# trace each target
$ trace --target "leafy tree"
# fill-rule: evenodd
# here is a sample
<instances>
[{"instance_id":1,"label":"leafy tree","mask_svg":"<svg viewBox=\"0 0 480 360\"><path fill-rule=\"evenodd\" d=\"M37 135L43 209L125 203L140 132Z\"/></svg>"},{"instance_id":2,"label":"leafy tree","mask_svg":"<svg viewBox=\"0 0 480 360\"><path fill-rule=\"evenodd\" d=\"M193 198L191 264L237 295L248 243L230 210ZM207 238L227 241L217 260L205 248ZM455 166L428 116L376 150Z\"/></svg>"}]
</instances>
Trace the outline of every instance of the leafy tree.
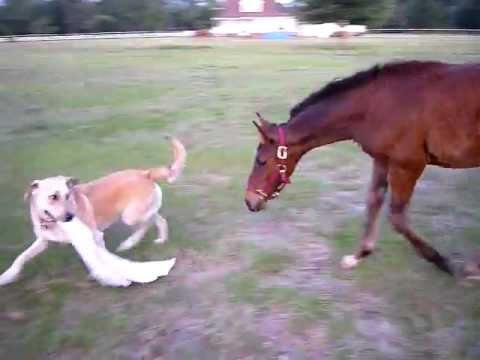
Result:
<instances>
[{"instance_id":1,"label":"leafy tree","mask_svg":"<svg viewBox=\"0 0 480 360\"><path fill-rule=\"evenodd\" d=\"M209 27L213 16L214 0L58 0L4 0L0 5L0 35L36 33L62 33L128 31L148 31L166 29L196 29Z\"/></svg>"},{"instance_id":2,"label":"leafy tree","mask_svg":"<svg viewBox=\"0 0 480 360\"><path fill-rule=\"evenodd\" d=\"M3 32L8 32L12 34L24 34L28 33L28 29L30 21L32 11L34 4L34 0L6 0L2 12L2 24Z\"/></svg>"},{"instance_id":3,"label":"leafy tree","mask_svg":"<svg viewBox=\"0 0 480 360\"><path fill-rule=\"evenodd\" d=\"M363 24L371 26L382 26L390 17L395 5L394 0L380 0L376 1L366 0L305 0L304 6L300 7L300 15L304 20L315 23L322 22L338 22L345 21L356 24Z\"/></svg>"},{"instance_id":4,"label":"leafy tree","mask_svg":"<svg viewBox=\"0 0 480 360\"><path fill-rule=\"evenodd\" d=\"M100 13L115 19L118 31L130 31L157 30L163 28L166 16L164 8L163 2L158 0L102 0L99 4Z\"/></svg>"},{"instance_id":5,"label":"leafy tree","mask_svg":"<svg viewBox=\"0 0 480 360\"><path fill-rule=\"evenodd\" d=\"M92 32L114 32L119 30L119 25L117 19L112 16L108 15L98 14L91 19L90 26L89 26Z\"/></svg>"},{"instance_id":6,"label":"leafy tree","mask_svg":"<svg viewBox=\"0 0 480 360\"><path fill-rule=\"evenodd\" d=\"M462 28L476 29L480 29L480 2L477 0L465 0L461 2L455 15L456 25Z\"/></svg>"},{"instance_id":7,"label":"leafy tree","mask_svg":"<svg viewBox=\"0 0 480 360\"><path fill-rule=\"evenodd\" d=\"M59 30L58 29L57 27L51 24L51 20L47 17L38 17L30 23L29 29L31 33L36 34L48 34L55 33Z\"/></svg>"},{"instance_id":8,"label":"leafy tree","mask_svg":"<svg viewBox=\"0 0 480 360\"><path fill-rule=\"evenodd\" d=\"M406 5L406 12L407 26L414 28L428 28L443 27L448 25L448 13L446 9L439 0L409 0Z\"/></svg>"},{"instance_id":9,"label":"leafy tree","mask_svg":"<svg viewBox=\"0 0 480 360\"><path fill-rule=\"evenodd\" d=\"M211 0L207 2L198 2L194 0L189 0L185 1L182 1L172 4L170 14L169 28L178 29L204 29L212 26L212 19L214 16L214 7L215 3Z\"/></svg>"}]
</instances>

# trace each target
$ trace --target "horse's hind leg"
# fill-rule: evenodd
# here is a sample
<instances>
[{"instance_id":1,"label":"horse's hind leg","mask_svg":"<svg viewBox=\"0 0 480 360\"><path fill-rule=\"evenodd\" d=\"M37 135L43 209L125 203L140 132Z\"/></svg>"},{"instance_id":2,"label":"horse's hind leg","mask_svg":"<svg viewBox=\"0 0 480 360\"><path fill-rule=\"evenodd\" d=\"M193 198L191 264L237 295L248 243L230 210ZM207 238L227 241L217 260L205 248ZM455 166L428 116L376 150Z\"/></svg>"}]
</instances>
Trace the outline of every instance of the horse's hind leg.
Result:
<instances>
[{"instance_id":1,"label":"horse's hind leg","mask_svg":"<svg viewBox=\"0 0 480 360\"><path fill-rule=\"evenodd\" d=\"M428 261L434 264L440 269L450 274L453 274L452 270L447 259L445 258L436 250L413 231L408 222L407 217L407 209L417 180L420 176L424 169L424 166L420 166L415 170L409 169L407 170L399 167L389 168L389 179L391 195L390 220L395 230L404 236L414 247L418 254L425 258Z\"/></svg>"},{"instance_id":2,"label":"horse's hind leg","mask_svg":"<svg viewBox=\"0 0 480 360\"><path fill-rule=\"evenodd\" d=\"M388 175L388 165L375 159L373 166L372 178L367 198L367 218L364 230L360 242L360 247L354 255L348 255L343 257L341 264L342 268L346 269L350 269L356 266L362 258L366 257L371 254L375 247L376 242L378 238L378 216L384 202L385 197L388 185L387 177Z\"/></svg>"}]
</instances>

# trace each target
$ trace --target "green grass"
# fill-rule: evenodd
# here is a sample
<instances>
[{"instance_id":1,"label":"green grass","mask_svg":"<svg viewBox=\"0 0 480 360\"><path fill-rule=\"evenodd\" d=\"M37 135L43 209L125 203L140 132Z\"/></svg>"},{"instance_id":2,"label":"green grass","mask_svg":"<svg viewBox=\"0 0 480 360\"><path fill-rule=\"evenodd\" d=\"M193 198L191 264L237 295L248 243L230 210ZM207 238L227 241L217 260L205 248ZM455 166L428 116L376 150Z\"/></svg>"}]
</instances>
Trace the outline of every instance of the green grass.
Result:
<instances>
[{"instance_id":1,"label":"green grass","mask_svg":"<svg viewBox=\"0 0 480 360\"><path fill-rule=\"evenodd\" d=\"M301 322L303 327L306 323L323 320L328 317L329 305L329 301L315 296L302 294L293 287L282 287L278 286L262 287L258 284L260 283L259 277L250 273L244 274L233 274L226 279L226 288L233 302L242 302L254 305L263 309L267 309L279 306L293 317L295 324Z\"/></svg>"},{"instance_id":2,"label":"green grass","mask_svg":"<svg viewBox=\"0 0 480 360\"><path fill-rule=\"evenodd\" d=\"M257 110L271 121L287 121L290 107L331 80L388 60L423 59L463 62L480 61L480 44L476 37L407 36L386 39L360 37L343 42L335 40L302 40L271 42L206 39L94 41L1 44L0 75L0 272L33 240L23 193L31 180L63 173L86 181L118 169L168 164L172 156L165 135L176 135L185 143L189 153L185 172L177 184L161 184L165 195L163 214L170 223L170 241L163 245L152 244L154 234L151 230L144 242L124 256L136 260L161 259L176 256L179 261L170 276L152 284L124 289L106 289L89 280L83 266L70 247L54 246L26 267L20 282L0 290L0 358L131 358L133 354L170 358L279 358L287 349L308 359L318 356L312 334L321 334L322 353L328 359L479 359L480 315L478 286L451 280L417 257L407 242L392 232L384 220L378 251L353 272L341 272L337 265L342 255L354 252L363 222L362 210L371 162L354 143L339 143L305 155L288 189L261 214L248 214L243 203L244 184L251 168L258 135L251 124ZM429 170L424 178L426 185L416 191L411 217L416 228L446 255L474 253L479 245L477 171L459 172ZM116 226L106 234L108 247L113 250L130 232L125 226ZM8 320L11 310L25 313L25 321ZM277 331L271 334L260 331L261 318Z\"/></svg>"},{"instance_id":3,"label":"green grass","mask_svg":"<svg viewBox=\"0 0 480 360\"><path fill-rule=\"evenodd\" d=\"M279 273L289 267L293 262L293 257L284 251L277 251L273 252L264 251L256 253L253 258L253 262L252 266L253 270L259 273L272 274Z\"/></svg>"},{"instance_id":4,"label":"green grass","mask_svg":"<svg viewBox=\"0 0 480 360\"><path fill-rule=\"evenodd\" d=\"M128 317L121 315L103 314L103 316L96 313L94 314L83 316L77 323L70 324L70 328L64 330L58 333L56 338L50 339L50 347L54 349L59 348L74 348L87 352L100 342L103 340L98 338L98 334L106 334L118 332L124 330L128 325Z\"/></svg>"}]
</instances>

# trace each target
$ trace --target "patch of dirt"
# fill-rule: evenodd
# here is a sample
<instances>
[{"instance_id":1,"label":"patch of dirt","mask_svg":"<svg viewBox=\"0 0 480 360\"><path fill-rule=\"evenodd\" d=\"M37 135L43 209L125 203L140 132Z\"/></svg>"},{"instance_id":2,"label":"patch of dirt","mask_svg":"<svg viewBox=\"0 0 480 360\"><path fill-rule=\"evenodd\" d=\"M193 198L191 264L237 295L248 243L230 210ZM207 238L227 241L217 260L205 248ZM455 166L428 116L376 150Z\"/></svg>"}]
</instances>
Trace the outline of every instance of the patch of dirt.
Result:
<instances>
[{"instance_id":1,"label":"patch of dirt","mask_svg":"<svg viewBox=\"0 0 480 360\"><path fill-rule=\"evenodd\" d=\"M204 332L205 324L203 320L185 317L180 315L176 319L171 321L169 327L159 326L154 326L143 330L131 336L123 345L116 348L114 352L118 359L138 360L171 359L203 359L208 360L216 357L216 351Z\"/></svg>"},{"instance_id":2,"label":"patch of dirt","mask_svg":"<svg viewBox=\"0 0 480 360\"><path fill-rule=\"evenodd\" d=\"M174 274L178 281L182 281L187 286L197 286L201 284L208 284L209 282L218 281L226 277L230 273L240 271L243 267L242 265L232 259L232 262L224 261L219 261L215 257L210 258L207 256L200 256L190 251L183 251L179 259L182 265Z\"/></svg>"},{"instance_id":3,"label":"patch of dirt","mask_svg":"<svg viewBox=\"0 0 480 360\"><path fill-rule=\"evenodd\" d=\"M278 309L273 308L267 312L259 314L256 319L256 325L258 334L263 337L263 345L272 352L277 359L323 359L325 356L325 350L327 347L328 337L325 333L325 329L318 327L311 327L304 329L300 332L294 332L290 330L292 320L289 315Z\"/></svg>"}]
</instances>

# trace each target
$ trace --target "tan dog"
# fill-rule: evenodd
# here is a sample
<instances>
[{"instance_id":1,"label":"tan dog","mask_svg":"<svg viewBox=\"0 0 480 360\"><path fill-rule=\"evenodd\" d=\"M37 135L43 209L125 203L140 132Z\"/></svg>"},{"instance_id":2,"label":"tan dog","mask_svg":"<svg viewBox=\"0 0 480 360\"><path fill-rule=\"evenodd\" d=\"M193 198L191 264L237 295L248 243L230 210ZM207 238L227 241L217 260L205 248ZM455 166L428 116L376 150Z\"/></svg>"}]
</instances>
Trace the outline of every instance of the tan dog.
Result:
<instances>
[{"instance_id":1,"label":"tan dog","mask_svg":"<svg viewBox=\"0 0 480 360\"><path fill-rule=\"evenodd\" d=\"M162 167L145 170L127 170L119 171L85 184L78 184L77 180L62 176L54 177L33 181L24 198L30 202L30 211L34 232L37 238L35 242L19 256L15 260L11 267L0 276L0 286L12 282L17 278L25 263L46 249L49 241L70 243L68 236L56 222L69 222L75 217L87 226L95 235L95 240L99 246L104 247L103 236L103 231L119 219L134 229L133 233L124 241L120 245L117 250L121 251L129 249L136 245L144 236L152 224L156 225L158 232L158 238L154 241L161 244L168 239L168 229L166 220L157 213L162 204L162 191L155 181L160 180L165 180L170 183L174 182L180 174L184 166L186 158L186 150L179 140L171 138L175 162L169 167Z\"/></svg>"}]
</instances>

